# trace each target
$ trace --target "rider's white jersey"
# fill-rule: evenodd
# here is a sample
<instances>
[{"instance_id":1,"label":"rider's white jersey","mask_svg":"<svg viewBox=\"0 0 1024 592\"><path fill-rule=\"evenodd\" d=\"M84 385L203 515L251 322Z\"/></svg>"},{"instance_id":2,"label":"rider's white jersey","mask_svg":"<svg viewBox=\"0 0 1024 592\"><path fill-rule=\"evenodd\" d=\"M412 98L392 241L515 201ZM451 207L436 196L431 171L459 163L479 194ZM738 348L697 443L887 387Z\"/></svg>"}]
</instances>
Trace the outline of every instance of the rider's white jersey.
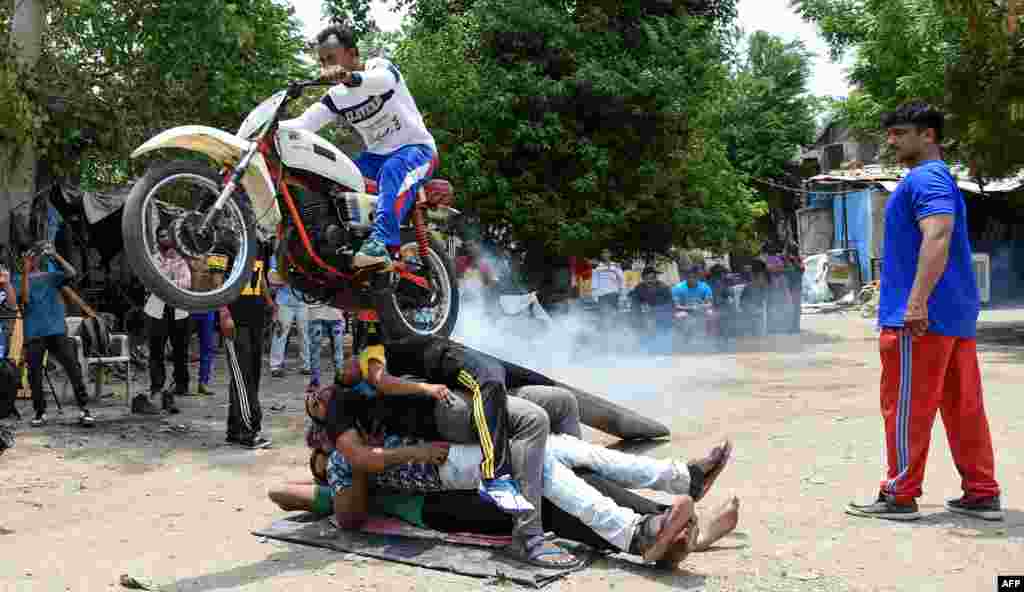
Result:
<instances>
[{"instance_id":1,"label":"rider's white jersey","mask_svg":"<svg viewBox=\"0 0 1024 592\"><path fill-rule=\"evenodd\" d=\"M280 127L287 129L302 129L315 133L328 123L342 119L354 127L362 137L368 151L377 154L389 154L405 146L421 144L430 146L436 153L436 142L428 130L403 77L393 63L383 58L372 58L366 62L364 71L352 73L357 82L352 86L338 85L329 89L319 102L311 106L298 118L281 122Z\"/></svg>"}]
</instances>

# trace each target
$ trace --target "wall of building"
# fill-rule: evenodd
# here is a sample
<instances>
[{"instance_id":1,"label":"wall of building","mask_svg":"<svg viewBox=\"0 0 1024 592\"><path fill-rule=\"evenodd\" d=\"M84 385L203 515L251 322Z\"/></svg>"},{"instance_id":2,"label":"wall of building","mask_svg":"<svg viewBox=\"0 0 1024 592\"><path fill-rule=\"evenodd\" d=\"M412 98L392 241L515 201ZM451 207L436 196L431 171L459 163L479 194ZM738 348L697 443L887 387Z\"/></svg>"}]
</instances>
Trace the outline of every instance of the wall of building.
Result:
<instances>
[{"instance_id":1,"label":"wall of building","mask_svg":"<svg viewBox=\"0 0 1024 592\"><path fill-rule=\"evenodd\" d=\"M797 210L798 240L800 251L802 257L822 253L832 248L834 229L833 213L831 207L810 207Z\"/></svg>"}]
</instances>

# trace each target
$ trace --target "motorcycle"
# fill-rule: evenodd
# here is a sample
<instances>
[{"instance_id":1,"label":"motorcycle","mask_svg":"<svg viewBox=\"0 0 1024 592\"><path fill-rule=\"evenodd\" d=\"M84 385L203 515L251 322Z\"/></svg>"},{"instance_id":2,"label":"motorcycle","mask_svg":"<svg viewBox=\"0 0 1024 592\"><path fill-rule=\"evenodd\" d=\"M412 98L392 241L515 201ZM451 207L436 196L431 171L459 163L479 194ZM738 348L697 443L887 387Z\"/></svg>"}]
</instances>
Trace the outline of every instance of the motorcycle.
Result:
<instances>
[{"instance_id":1,"label":"motorcycle","mask_svg":"<svg viewBox=\"0 0 1024 592\"><path fill-rule=\"evenodd\" d=\"M333 85L320 79L291 83L252 110L234 134L206 126L188 125L167 130L148 140L131 154L135 158L159 149L178 148L201 154L222 166L219 172L199 160L178 160L152 165L133 187L123 209L122 228L127 259L146 287L170 305L192 311L211 310L230 303L260 279L253 272L259 246L276 236L277 272L286 283L301 291L310 302L321 302L372 320L374 312L387 338L451 334L458 316L459 298L454 266L442 243L431 236L431 230L460 213L452 207L453 189L447 181L435 179L421 185L407 219L401 222L402 245L397 260L356 270L351 259L370 234L377 201L375 181L364 178L352 160L326 140L310 132L281 128L279 122L291 102L302 96L304 89ZM176 251L184 257L216 261L223 271L223 283L204 292L180 286L157 267L157 230L168 228Z\"/></svg>"}]
</instances>

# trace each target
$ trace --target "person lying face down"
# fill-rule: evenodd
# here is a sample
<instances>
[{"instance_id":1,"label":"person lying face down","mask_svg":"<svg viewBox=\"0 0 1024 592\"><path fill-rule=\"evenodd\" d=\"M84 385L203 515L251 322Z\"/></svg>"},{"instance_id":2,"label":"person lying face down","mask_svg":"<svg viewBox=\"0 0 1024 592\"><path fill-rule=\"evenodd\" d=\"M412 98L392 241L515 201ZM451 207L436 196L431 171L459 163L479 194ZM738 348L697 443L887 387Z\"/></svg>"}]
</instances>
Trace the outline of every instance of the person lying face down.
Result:
<instances>
[{"instance_id":1,"label":"person lying face down","mask_svg":"<svg viewBox=\"0 0 1024 592\"><path fill-rule=\"evenodd\" d=\"M514 519L479 497L475 492L458 490L430 493L403 493L377 492L368 497L370 514L395 517L419 527L441 531L495 535L507 535L514 527ZM284 511L304 511L323 516L333 513L334 490L326 485L328 454L315 448L311 455L311 479L288 481L268 489L268 497ZM544 532L552 532L559 538L580 542L600 551L618 551L618 549L578 518L566 512L544 497L542 508ZM660 514L670 510L671 506L655 502L632 492L590 469L577 468L572 471L588 485L612 500L620 507L627 508L640 515ZM688 533L691 540L700 536L692 550L700 552L707 549L735 528L738 522L738 499L732 498L716 509L712 518L696 531ZM662 566L669 566L669 562L662 562Z\"/></svg>"},{"instance_id":2,"label":"person lying face down","mask_svg":"<svg viewBox=\"0 0 1024 592\"><path fill-rule=\"evenodd\" d=\"M510 455L509 413L519 411L508 407L504 369L500 363L478 355L447 339L426 337L405 340L384 346L377 322L364 322L363 343L356 345L357 355L346 362L340 373L340 380L368 397L379 396L390 400L379 404L388 406L401 405L404 399L435 418L436 432L446 441L465 443L479 442L482 454L480 494L503 510L513 514L533 512L539 499L539 493L532 499L519 493L526 484L513 480L523 478L515 470ZM456 400L450 389L457 387L468 393L469 407L456 407ZM420 395L434 400L435 404L425 401L414 404L408 395ZM396 378L402 375L414 375L425 379L427 384Z\"/></svg>"},{"instance_id":3,"label":"person lying face down","mask_svg":"<svg viewBox=\"0 0 1024 592\"><path fill-rule=\"evenodd\" d=\"M557 435L549 437L544 459L544 495L556 506L573 517L611 547L674 567L698 542L698 533L691 492L698 499L703 497L728 460L731 448L728 442L717 448L705 459L690 464L637 457L590 445L572 436ZM426 463L411 457L383 466L370 466L361 461L367 454L358 447L340 448L332 454L328 470L328 481L335 494L334 509L340 526L358 528L365 519L370 506L370 485L404 492L430 494L471 489L478 476L480 451L474 446L424 444L396 435L374 434L379 446L379 455L420 446L437 450L438 454ZM574 473L574 468L589 469L619 484L630 487L659 489L680 495L668 510L648 506L645 515L620 505ZM531 563L545 567L571 565L576 559L552 545L549 549L519 546L520 556ZM723 508L712 524L712 534L719 538L734 527L738 502L734 499L732 507ZM307 409L314 420L325 415L323 401L308 401Z\"/></svg>"}]
</instances>

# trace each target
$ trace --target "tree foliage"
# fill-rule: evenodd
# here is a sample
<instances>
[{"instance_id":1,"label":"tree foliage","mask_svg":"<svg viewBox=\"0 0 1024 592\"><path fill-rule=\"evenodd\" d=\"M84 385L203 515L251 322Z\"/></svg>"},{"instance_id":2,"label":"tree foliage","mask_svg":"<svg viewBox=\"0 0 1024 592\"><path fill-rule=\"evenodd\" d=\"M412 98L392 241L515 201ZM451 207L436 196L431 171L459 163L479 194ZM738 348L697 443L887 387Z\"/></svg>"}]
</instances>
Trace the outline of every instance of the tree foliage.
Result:
<instances>
[{"instance_id":1,"label":"tree foliage","mask_svg":"<svg viewBox=\"0 0 1024 592\"><path fill-rule=\"evenodd\" d=\"M253 106L292 79L309 73L300 59L304 44L290 6L277 0L209 0L202 2L147 0L79 0L72 2L47 3L43 53L35 72L19 72L19 88L37 107L34 138L43 158L60 173L76 175L84 171L84 182L121 182L134 171L128 157L132 150L154 134L175 125L200 124L234 130ZM11 92L0 73L0 103ZM10 13L0 13L4 32L9 30ZM15 67L5 53L1 73Z\"/></svg>"},{"instance_id":2,"label":"tree foliage","mask_svg":"<svg viewBox=\"0 0 1024 592\"><path fill-rule=\"evenodd\" d=\"M800 147L812 143L815 129L814 110L817 102L808 92L808 81L810 77L810 56L801 42L788 43L763 31L756 31L749 37L747 55L734 77L728 110L728 121L724 131L732 160L738 169L756 178L772 179L781 177Z\"/></svg>"},{"instance_id":3,"label":"tree foliage","mask_svg":"<svg viewBox=\"0 0 1024 592\"><path fill-rule=\"evenodd\" d=\"M857 57L849 79L858 88L838 106L838 114L852 127L867 136L880 137L879 115L904 101L915 98L927 100L946 109L950 116L947 124L948 156L968 161L978 175L993 177L1016 172L1024 163L1024 156L1013 148L1024 142L1024 39L1019 32L1011 34L1007 27L1006 3L971 0L794 0L793 4L805 19L818 24L835 59L852 49Z\"/></svg>"},{"instance_id":4,"label":"tree foliage","mask_svg":"<svg viewBox=\"0 0 1024 592\"><path fill-rule=\"evenodd\" d=\"M440 174L456 183L461 207L480 218L487 236L548 253L591 254L611 244L620 252L663 253L674 245L721 246L740 239L762 207L728 159L721 134L732 47L726 26L734 16L734 2L564 2L556 0L526 0L512 3L495 0L418 0L407 3L412 26L393 54L440 146Z\"/></svg>"}]
</instances>

